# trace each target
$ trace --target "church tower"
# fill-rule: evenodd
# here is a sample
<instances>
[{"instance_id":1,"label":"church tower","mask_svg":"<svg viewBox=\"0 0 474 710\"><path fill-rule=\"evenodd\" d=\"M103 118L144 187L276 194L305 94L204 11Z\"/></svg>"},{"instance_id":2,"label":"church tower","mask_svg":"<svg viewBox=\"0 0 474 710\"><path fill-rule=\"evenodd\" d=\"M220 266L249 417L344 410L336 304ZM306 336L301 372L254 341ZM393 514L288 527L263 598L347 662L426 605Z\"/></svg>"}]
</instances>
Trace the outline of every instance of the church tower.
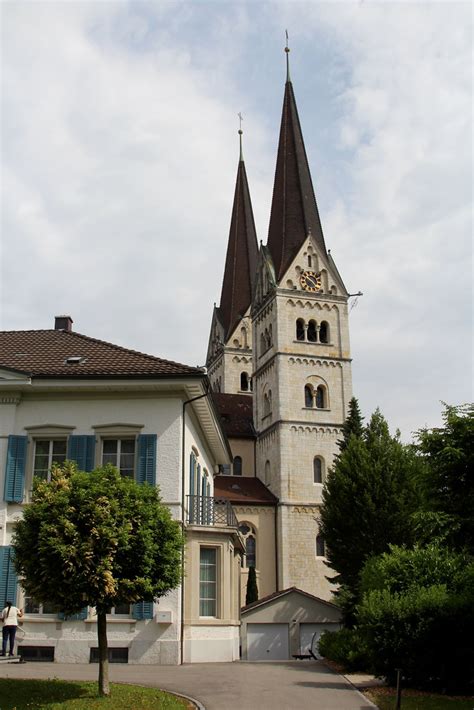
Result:
<instances>
[{"instance_id":1,"label":"church tower","mask_svg":"<svg viewBox=\"0 0 474 710\"><path fill-rule=\"evenodd\" d=\"M313 187L292 84L288 70L285 90L267 245L260 249L252 310L254 375L253 420L256 431L256 473L279 501L277 512L277 588L282 589L294 586L323 598L330 598L331 590L325 576L330 572L325 564L324 539L319 535L318 520L323 482L338 450L337 444L352 393L348 317L348 293L325 243Z\"/></svg>"},{"instance_id":2,"label":"church tower","mask_svg":"<svg viewBox=\"0 0 474 710\"><path fill-rule=\"evenodd\" d=\"M206 361L210 381L214 391L231 394L251 393L252 389L252 329L250 317L250 309L256 273L258 250L256 232L242 148L242 130L239 129L240 151L224 274L219 307L214 307Z\"/></svg>"}]
</instances>

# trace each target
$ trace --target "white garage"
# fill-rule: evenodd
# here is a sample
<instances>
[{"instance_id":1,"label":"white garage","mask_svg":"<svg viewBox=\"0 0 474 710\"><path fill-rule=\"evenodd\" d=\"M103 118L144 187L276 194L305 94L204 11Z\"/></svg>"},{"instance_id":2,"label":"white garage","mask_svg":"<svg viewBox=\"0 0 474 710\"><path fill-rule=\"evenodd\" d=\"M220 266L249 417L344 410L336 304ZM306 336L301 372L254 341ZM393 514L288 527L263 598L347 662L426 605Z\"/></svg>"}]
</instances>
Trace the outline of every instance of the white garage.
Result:
<instances>
[{"instance_id":1,"label":"white garage","mask_svg":"<svg viewBox=\"0 0 474 710\"><path fill-rule=\"evenodd\" d=\"M289 629L288 624L274 624L270 623L254 624L252 623L247 625L247 658L252 661L269 660L287 660L289 656Z\"/></svg>"},{"instance_id":2,"label":"white garage","mask_svg":"<svg viewBox=\"0 0 474 710\"><path fill-rule=\"evenodd\" d=\"M243 608L241 614L241 656L243 660L254 661L266 661L288 660L301 655L309 655L310 647L317 656L317 644L322 633L326 630L336 631L341 625L341 612L336 605L293 587L265 597Z\"/></svg>"},{"instance_id":3,"label":"white garage","mask_svg":"<svg viewBox=\"0 0 474 710\"><path fill-rule=\"evenodd\" d=\"M334 623L328 624L321 624L301 623L299 628L300 630L300 654L305 655L311 655L311 653L318 658L320 657L318 646L321 635L326 631L334 631L335 627Z\"/></svg>"}]
</instances>

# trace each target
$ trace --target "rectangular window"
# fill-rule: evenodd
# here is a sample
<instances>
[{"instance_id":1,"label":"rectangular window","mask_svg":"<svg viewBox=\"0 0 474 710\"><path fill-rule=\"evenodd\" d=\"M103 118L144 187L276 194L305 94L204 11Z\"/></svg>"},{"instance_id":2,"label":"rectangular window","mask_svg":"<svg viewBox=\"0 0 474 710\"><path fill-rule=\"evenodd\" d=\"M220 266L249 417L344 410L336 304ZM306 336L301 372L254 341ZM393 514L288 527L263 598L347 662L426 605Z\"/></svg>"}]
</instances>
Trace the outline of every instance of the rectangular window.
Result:
<instances>
[{"instance_id":1,"label":"rectangular window","mask_svg":"<svg viewBox=\"0 0 474 710\"><path fill-rule=\"evenodd\" d=\"M118 468L122 476L127 477L134 478L135 472L135 438L104 439L102 443L102 465L111 464Z\"/></svg>"},{"instance_id":2,"label":"rectangular window","mask_svg":"<svg viewBox=\"0 0 474 710\"><path fill-rule=\"evenodd\" d=\"M200 550L200 586L199 609L199 615L206 617L217 617L217 548L206 548L202 547Z\"/></svg>"},{"instance_id":3,"label":"rectangular window","mask_svg":"<svg viewBox=\"0 0 474 710\"><path fill-rule=\"evenodd\" d=\"M122 648L108 648L108 657L109 663L128 663L128 647ZM99 652L97 647L92 647L90 650L90 663L99 663Z\"/></svg>"},{"instance_id":4,"label":"rectangular window","mask_svg":"<svg viewBox=\"0 0 474 710\"><path fill-rule=\"evenodd\" d=\"M18 646L18 654L24 661L39 662L54 662L54 652L55 650L53 646L37 647L39 646Z\"/></svg>"},{"instance_id":5,"label":"rectangular window","mask_svg":"<svg viewBox=\"0 0 474 710\"><path fill-rule=\"evenodd\" d=\"M61 464L66 460L67 444L66 439L37 439L35 443L34 463L33 470L33 475L44 479L45 480L50 480L50 472L53 463Z\"/></svg>"},{"instance_id":6,"label":"rectangular window","mask_svg":"<svg viewBox=\"0 0 474 710\"><path fill-rule=\"evenodd\" d=\"M131 614L131 608L130 604L126 603L127 604L121 604L111 608L107 613L115 617L120 616L125 616L129 617Z\"/></svg>"},{"instance_id":7,"label":"rectangular window","mask_svg":"<svg viewBox=\"0 0 474 710\"><path fill-rule=\"evenodd\" d=\"M42 603L37 602L30 596L25 595L24 600L24 613L30 615L36 614L41 615L52 615L56 616L58 613L58 608L54 605L50 603L40 604Z\"/></svg>"}]
</instances>

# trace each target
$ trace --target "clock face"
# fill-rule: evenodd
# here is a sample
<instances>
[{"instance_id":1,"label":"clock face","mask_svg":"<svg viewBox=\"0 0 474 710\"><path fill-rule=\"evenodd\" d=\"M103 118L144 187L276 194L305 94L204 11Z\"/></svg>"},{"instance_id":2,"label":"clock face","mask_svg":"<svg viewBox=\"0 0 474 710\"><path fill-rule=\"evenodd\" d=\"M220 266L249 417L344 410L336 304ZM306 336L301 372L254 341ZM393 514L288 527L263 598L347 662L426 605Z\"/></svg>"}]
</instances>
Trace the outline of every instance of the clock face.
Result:
<instances>
[{"instance_id":1,"label":"clock face","mask_svg":"<svg viewBox=\"0 0 474 710\"><path fill-rule=\"evenodd\" d=\"M311 271L306 270L301 273L300 279L300 283L302 288L307 291L312 292L316 292L320 291L322 287L321 274Z\"/></svg>"}]
</instances>

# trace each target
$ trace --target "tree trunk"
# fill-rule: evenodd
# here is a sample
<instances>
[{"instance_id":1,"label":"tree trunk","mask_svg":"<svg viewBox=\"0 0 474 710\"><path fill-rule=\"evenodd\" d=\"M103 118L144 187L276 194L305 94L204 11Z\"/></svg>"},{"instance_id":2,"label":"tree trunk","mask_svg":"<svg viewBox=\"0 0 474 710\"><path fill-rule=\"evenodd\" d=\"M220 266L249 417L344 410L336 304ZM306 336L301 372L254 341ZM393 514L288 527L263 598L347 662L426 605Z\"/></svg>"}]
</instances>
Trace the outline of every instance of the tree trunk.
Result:
<instances>
[{"instance_id":1,"label":"tree trunk","mask_svg":"<svg viewBox=\"0 0 474 710\"><path fill-rule=\"evenodd\" d=\"M110 696L109 677L108 644L107 639L107 633L106 610L97 611L97 625L98 641L99 663L99 669L98 688L100 696Z\"/></svg>"}]
</instances>

